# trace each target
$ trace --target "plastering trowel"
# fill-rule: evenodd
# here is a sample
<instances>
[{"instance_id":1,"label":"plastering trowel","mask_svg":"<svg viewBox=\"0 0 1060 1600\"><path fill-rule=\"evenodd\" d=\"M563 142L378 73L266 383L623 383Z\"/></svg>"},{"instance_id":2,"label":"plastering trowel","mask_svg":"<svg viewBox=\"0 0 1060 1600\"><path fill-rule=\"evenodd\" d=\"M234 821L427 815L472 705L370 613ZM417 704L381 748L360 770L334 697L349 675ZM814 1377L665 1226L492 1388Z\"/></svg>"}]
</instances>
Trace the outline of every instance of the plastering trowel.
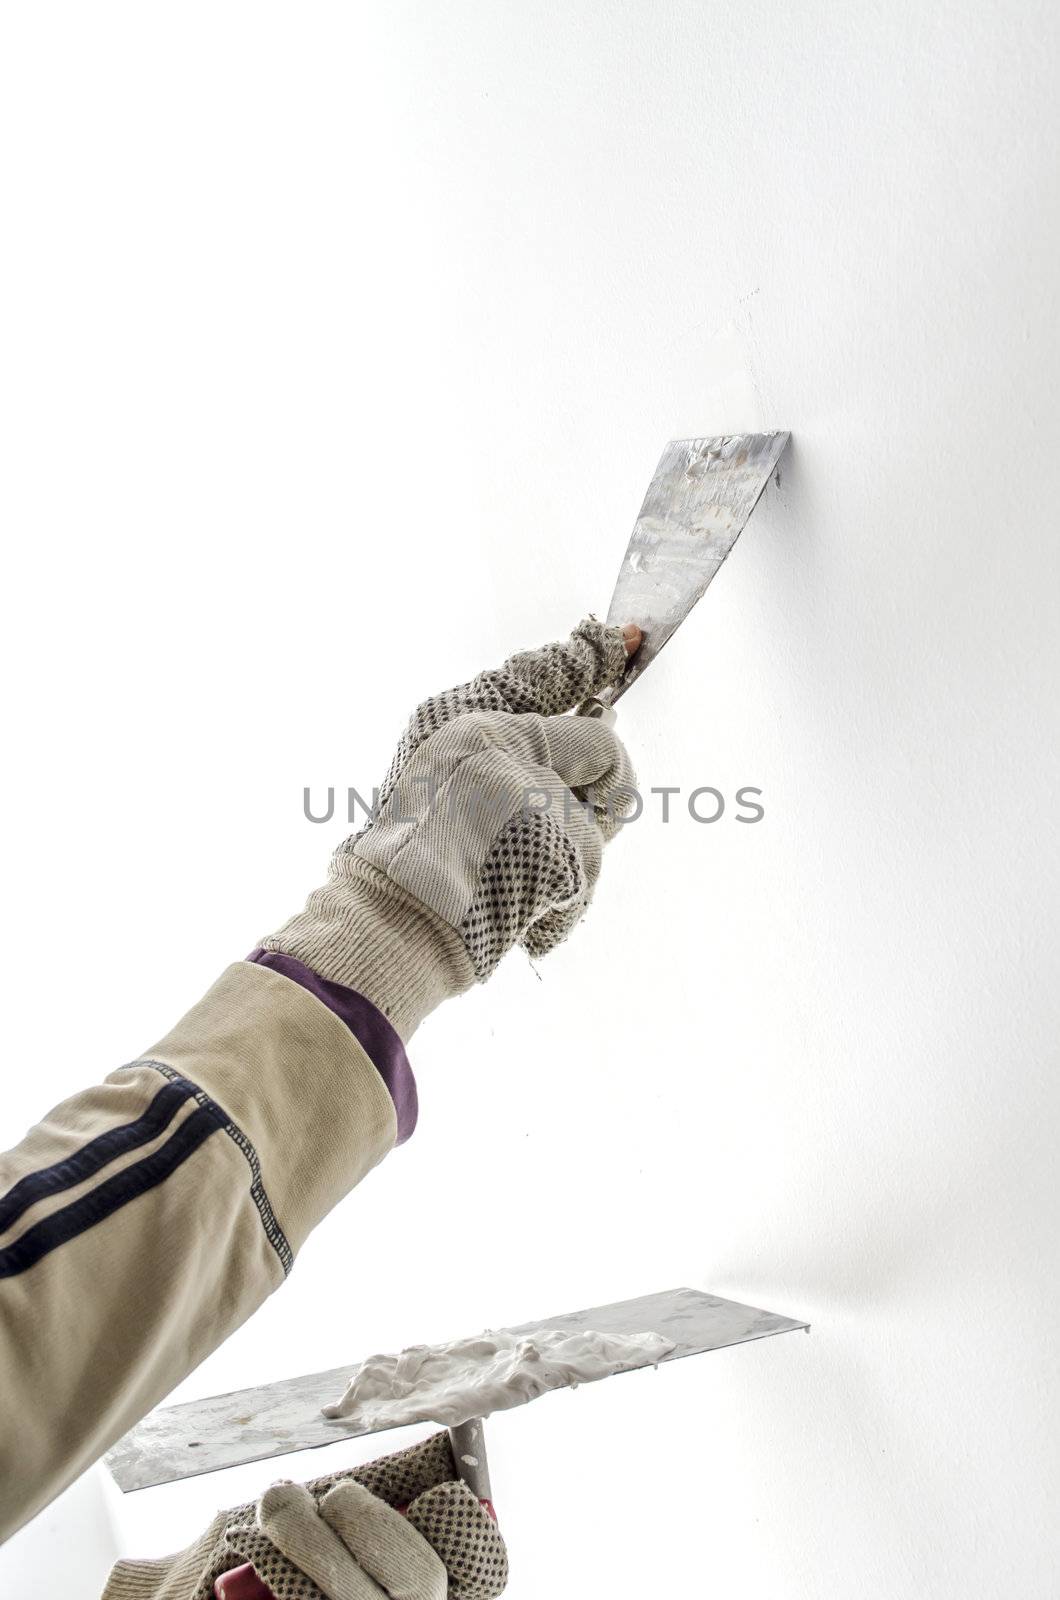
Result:
<instances>
[{"instance_id":1,"label":"plastering trowel","mask_svg":"<svg viewBox=\"0 0 1060 1600\"><path fill-rule=\"evenodd\" d=\"M321 1408L334 1402L360 1370L357 1366L329 1370L156 1410L115 1445L104 1459L120 1488L128 1492L264 1459L312 1449L383 1430L325 1418ZM525 1338L547 1330L591 1331L628 1336L656 1332L673 1344L670 1352L656 1359L661 1366L684 1357L797 1329L809 1329L805 1322L684 1287L634 1299L562 1314L502 1330ZM476 1494L490 1498L482 1420L474 1419L449 1429L458 1471ZM648 1354L637 1365L656 1365Z\"/></svg>"},{"instance_id":2,"label":"plastering trowel","mask_svg":"<svg viewBox=\"0 0 1060 1600\"><path fill-rule=\"evenodd\" d=\"M581 714L613 720L613 705L641 676L708 588L744 528L791 437L787 431L672 440L666 447L649 486L624 557L606 619L612 625L636 623L644 636L621 683L578 708Z\"/></svg>"}]
</instances>

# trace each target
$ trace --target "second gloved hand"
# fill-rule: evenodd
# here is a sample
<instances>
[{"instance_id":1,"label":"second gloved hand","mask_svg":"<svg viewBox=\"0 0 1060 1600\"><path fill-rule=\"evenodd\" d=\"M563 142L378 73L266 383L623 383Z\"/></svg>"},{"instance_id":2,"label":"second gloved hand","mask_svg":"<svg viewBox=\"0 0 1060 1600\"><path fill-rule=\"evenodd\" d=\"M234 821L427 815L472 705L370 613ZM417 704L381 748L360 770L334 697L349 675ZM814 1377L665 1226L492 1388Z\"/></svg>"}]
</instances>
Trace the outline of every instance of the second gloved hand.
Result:
<instances>
[{"instance_id":1,"label":"second gloved hand","mask_svg":"<svg viewBox=\"0 0 1060 1600\"><path fill-rule=\"evenodd\" d=\"M362 993L382 1010L405 1040L434 1005L488 977L506 951L518 942L533 955L542 955L566 937L589 903L600 869L603 847L620 825L636 781L626 753L613 731L598 721L561 714L623 676L628 650L621 630L588 620L564 643L514 656L498 669L423 703L413 715L382 788L374 820L335 851L326 884L310 895L305 909L263 942L264 948L294 956L323 977Z\"/></svg>"}]
</instances>

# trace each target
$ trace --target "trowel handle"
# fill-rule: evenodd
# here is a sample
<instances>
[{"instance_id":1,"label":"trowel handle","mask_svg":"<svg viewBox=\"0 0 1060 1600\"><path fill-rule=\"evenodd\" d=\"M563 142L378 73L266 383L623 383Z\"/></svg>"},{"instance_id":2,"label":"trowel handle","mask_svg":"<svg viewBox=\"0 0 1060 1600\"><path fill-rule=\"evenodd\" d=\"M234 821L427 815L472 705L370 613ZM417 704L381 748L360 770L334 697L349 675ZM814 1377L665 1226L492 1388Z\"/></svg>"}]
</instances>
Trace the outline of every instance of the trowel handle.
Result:
<instances>
[{"instance_id":1,"label":"trowel handle","mask_svg":"<svg viewBox=\"0 0 1060 1600\"><path fill-rule=\"evenodd\" d=\"M577 709L577 715L601 721L608 727L614 727L617 719L617 714L615 708L598 697L592 697L581 704Z\"/></svg>"},{"instance_id":2,"label":"trowel handle","mask_svg":"<svg viewBox=\"0 0 1060 1600\"><path fill-rule=\"evenodd\" d=\"M449 1437L457 1473L480 1500L492 1501L483 1423L481 1419L474 1419L448 1429Z\"/></svg>"}]
</instances>

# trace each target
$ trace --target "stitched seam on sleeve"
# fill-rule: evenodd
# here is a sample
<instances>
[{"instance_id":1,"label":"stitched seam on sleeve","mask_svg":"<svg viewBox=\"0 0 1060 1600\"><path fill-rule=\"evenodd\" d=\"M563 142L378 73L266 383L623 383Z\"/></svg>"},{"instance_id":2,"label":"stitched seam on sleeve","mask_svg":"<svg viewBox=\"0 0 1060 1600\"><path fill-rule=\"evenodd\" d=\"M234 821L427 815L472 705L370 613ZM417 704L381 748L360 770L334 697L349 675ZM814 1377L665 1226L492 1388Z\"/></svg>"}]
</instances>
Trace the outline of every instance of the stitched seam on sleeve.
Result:
<instances>
[{"instance_id":1,"label":"stitched seam on sleeve","mask_svg":"<svg viewBox=\"0 0 1060 1600\"><path fill-rule=\"evenodd\" d=\"M172 1081L186 1081L192 1084L194 1097L201 1106L211 1110L219 1119L223 1130L242 1153L250 1169L252 1179L250 1195L258 1211L266 1237L280 1261L285 1277L289 1275L294 1262L294 1253L276 1216L264 1185L259 1156L253 1143L217 1102L183 1073L160 1061L148 1058L140 1058L125 1065L121 1070L130 1070L140 1067L149 1067Z\"/></svg>"}]
</instances>

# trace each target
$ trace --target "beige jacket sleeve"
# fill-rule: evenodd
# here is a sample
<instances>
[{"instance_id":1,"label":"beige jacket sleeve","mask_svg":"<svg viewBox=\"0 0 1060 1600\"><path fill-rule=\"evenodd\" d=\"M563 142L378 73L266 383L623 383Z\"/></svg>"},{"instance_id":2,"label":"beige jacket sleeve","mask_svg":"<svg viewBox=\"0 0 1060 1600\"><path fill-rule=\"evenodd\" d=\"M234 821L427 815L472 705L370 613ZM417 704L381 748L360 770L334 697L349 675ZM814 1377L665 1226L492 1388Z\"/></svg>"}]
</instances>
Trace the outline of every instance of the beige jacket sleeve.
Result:
<instances>
[{"instance_id":1,"label":"beige jacket sleeve","mask_svg":"<svg viewBox=\"0 0 1060 1600\"><path fill-rule=\"evenodd\" d=\"M397 1130L392 1098L372 1063L345 1024L307 990L262 965L240 962L231 966L196 1007L143 1056L53 1110L0 1160L0 1540L9 1536L91 1464L248 1318L285 1277L310 1229L394 1146Z\"/></svg>"}]
</instances>

